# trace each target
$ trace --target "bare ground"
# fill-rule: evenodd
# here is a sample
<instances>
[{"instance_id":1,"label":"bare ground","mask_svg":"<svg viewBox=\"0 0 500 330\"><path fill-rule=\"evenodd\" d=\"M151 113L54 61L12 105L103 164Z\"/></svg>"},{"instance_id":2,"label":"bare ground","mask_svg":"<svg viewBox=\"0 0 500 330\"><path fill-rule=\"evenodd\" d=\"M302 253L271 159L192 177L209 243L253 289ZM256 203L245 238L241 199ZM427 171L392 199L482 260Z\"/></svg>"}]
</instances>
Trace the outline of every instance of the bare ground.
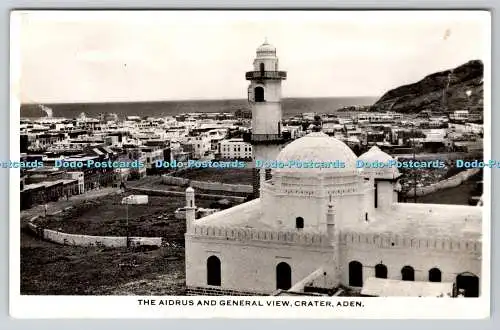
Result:
<instances>
[{"instance_id":1,"label":"bare ground","mask_svg":"<svg viewBox=\"0 0 500 330\"><path fill-rule=\"evenodd\" d=\"M185 276L184 265L184 250L165 247L145 252L122 248L99 248L64 246L43 241L26 233L21 232L21 294L28 295L175 295L182 295L184 291Z\"/></svg>"},{"instance_id":2,"label":"bare ground","mask_svg":"<svg viewBox=\"0 0 500 330\"><path fill-rule=\"evenodd\" d=\"M61 231L66 233L105 236L126 236L127 211L126 205L122 205L120 200L128 194L109 195L105 198L83 201L72 206L72 208L61 213L37 221L44 228ZM175 219L174 214L175 209L185 206L185 196L149 196L148 204L140 205L128 205L129 235L141 237L163 237L178 244L183 244L186 227L185 219ZM200 207L209 207L213 200L197 200L196 204Z\"/></svg>"},{"instance_id":3,"label":"bare ground","mask_svg":"<svg viewBox=\"0 0 500 330\"><path fill-rule=\"evenodd\" d=\"M195 170L194 170L177 175L177 176L182 177L193 180L217 182L231 184L240 184L251 185L253 180L252 173L253 173L251 168L243 168L239 169L235 168L204 168Z\"/></svg>"}]
</instances>

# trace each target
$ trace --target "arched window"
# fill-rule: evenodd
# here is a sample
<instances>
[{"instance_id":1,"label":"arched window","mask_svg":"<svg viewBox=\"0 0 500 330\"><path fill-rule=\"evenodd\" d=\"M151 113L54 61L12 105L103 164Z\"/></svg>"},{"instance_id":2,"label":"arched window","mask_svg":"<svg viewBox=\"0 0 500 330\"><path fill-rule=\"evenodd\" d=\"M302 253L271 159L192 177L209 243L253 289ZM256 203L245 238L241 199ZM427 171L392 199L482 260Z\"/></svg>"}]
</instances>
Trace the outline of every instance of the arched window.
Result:
<instances>
[{"instance_id":1,"label":"arched window","mask_svg":"<svg viewBox=\"0 0 500 330\"><path fill-rule=\"evenodd\" d=\"M479 277L474 274L468 272L457 275L456 280L456 285L457 289L460 293L462 292L465 297L479 297Z\"/></svg>"},{"instance_id":2,"label":"arched window","mask_svg":"<svg viewBox=\"0 0 500 330\"><path fill-rule=\"evenodd\" d=\"M386 279L387 277L388 271L386 266L382 264L377 264L375 267L375 277L378 278Z\"/></svg>"},{"instance_id":3,"label":"arched window","mask_svg":"<svg viewBox=\"0 0 500 330\"><path fill-rule=\"evenodd\" d=\"M441 271L437 268L433 268L429 270L429 281L432 282L441 282Z\"/></svg>"},{"instance_id":4,"label":"arched window","mask_svg":"<svg viewBox=\"0 0 500 330\"><path fill-rule=\"evenodd\" d=\"M410 266L404 266L401 271L403 281L414 281L414 269Z\"/></svg>"},{"instance_id":5,"label":"arched window","mask_svg":"<svg viewBox=\"0 0 500 330\"><path fill-rule=\"evenodd\" d=\"M349 264L349 286L358 287L362 287L363 285L363 274L362 265L360 262L356 261L351 261Z\"/></svg>"},{"instance_id":6,"label":"arched window","mask_svg":"<svg viewBox=\"0 0 500 330\"><path fill-rule=\"evenodd\" d=\"M260 72L264 72L265 71L265 67L264 63L260 63Z\"/></svg>"},{"instance_id":7,"label":"arched window","mask_svg":"<svg viewBox=\"0 0 500 330\"><path fill-rule=\"evenodd\" d=\"M304 227L304 219L301 217L297 217L296 220L296 228L299 229L303 229Z\"/></svg>"},{"instance_id":8,"label":"arched window","mask_svg":"<svg viewBox=\"0 0 500 330\"><path fill-rule=\"evenodd\" d=\"M265 102L264 97L264 88L259 86L254 89L254 98L255 102Z\"/></svg>"},{"instance_id":9,"label":"arched window","mask_svg":"<svg viewBox=\"0 0 500 330\"><path fill-rule=\"evenodd\" d=\"M207 260L207 285L218 286L222 285L221 284L221 263L219 258L215 256L210 256Z\"/></svg>"},{"instance_id":10,"label":"arched window","mask_svg":"<svg viewBox=\"0 0 500 330\"><path fill-rule=\"evenodd\" d=\"M280 262L276 267L276 288L278 289L287 290L291 288L291 267L285 262Z\"/></svg>"}]
</instances>

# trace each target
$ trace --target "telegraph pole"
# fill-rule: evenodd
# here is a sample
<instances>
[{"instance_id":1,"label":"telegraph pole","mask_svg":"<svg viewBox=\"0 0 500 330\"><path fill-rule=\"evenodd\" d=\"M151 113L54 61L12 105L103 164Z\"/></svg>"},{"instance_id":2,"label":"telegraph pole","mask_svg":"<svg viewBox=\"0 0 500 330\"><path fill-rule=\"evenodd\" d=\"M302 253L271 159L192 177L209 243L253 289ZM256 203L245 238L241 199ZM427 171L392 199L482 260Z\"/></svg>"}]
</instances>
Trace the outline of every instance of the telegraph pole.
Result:
<instances>
[{"instance_id":1,"label":"telegraph pole","mask_svg":"<svg viewBox=\"0 0 500 330\"><path fill-rule=\"evenodd\" d=\"M414 197L414 203L417 203L417 175L416 170L418 169L414 166L413 172L414 174ZM415 162L415 130L413 126L412 131L412 143L413 159L414 164Z\"/></svg>"},{"instance_id":2,"label":"telegraph pole","mask_svg":"<svg viewBox=\"0 0 500 330\"><path fill-rule=\"evenodd\" d=\"M128 206L128 202L127 200L126 207L126 246L128 249L129 245L129 225Z\"/></svg>"}]
</instances>

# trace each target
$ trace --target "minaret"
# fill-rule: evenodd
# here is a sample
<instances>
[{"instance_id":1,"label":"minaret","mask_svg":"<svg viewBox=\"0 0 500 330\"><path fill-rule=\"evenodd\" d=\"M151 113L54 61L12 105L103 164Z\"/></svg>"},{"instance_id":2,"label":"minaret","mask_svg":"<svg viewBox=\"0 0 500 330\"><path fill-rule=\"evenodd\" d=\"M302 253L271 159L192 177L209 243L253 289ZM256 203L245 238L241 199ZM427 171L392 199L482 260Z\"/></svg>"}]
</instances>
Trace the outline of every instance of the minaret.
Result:
<instances>
[{"instance_id":1,"label":"minaret","mask_svg":"<svg viewBox=\"0 0 500 330\"><path fill-rule=\"evenodd\" d=\"M186 222L187 232L190 233L193 225L195 221L196 208L195 203L195 193L193 188L189 186L186 190L186 207L185 205Z\"/></svg>"},{"instance_id":2,"label":"minaret","mask_svg":"<svg viewBox=\"0 0 500 330\"><path fill-rule=\"evenodd\" d=\"M275 160L280 150L280 146L283 142L282 135L281 81L286 79L286 71L279 71L279 61L276 55L276 48L269 44L266 39L264 43L257 49L256 56L253 65L253 71L246 72L246 79L250 81L248 89L248 100L251 106L252 112L252 131L251 140L254 160ZM259 196L260 185L263 181L270 178L270 169L265 173L259 174L256 169L254 172L254 196Z\"/></svg>"}]
</instances>

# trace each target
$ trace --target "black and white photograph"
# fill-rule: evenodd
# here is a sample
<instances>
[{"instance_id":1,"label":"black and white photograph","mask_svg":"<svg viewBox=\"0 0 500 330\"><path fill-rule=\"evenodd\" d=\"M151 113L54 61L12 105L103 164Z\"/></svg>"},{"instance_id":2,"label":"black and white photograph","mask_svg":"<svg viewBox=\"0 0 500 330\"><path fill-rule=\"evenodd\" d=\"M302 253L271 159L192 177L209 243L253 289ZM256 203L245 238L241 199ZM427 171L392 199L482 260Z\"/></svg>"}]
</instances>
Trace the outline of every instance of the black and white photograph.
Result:
<instances>
[{"instance_id":1,"label":"black and white photograph","mask_svg":"<svg viewBox=\"0 0 500 330\"><path fill-rule=\"evenodd\" d=\"M11 159L2 164L10 171L11 302L17 317L97 316L102 317L285 317L360 318L435 317L481 318L489 316L490 278L490 172L500 166L490 155L491 14L486 11L13 11L11 18Z\"/></svg>"}]
</instances>

